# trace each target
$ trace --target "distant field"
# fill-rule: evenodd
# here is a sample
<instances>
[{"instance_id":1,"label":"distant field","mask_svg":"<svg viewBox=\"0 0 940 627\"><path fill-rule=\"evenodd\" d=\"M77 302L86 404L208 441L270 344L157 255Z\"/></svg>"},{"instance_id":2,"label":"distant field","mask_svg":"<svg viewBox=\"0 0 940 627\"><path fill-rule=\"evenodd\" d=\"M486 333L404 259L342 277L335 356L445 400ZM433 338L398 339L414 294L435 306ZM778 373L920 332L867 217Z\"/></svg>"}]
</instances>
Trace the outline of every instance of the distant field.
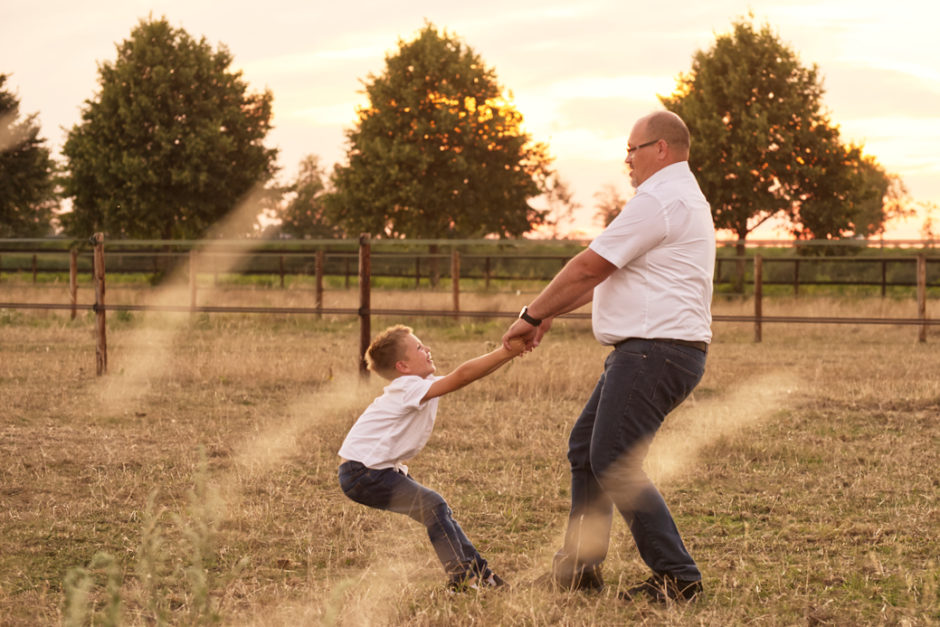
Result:
<instances>
[{"instance_id":1,"label":"distant field","mask_svg":"<svg viewBox=\"0 0 940 627\"><path fill-rule=\"evenodd\" d=\"M541 347L488 378L441 400L437 426L428 447L410 464L413 475L446 496L465 531L513 588L507 592L451 597L442 593L443 576L421 527L404 518L364 508L345 499L336 484L336 451L349 426L382 387L376 376L363 384L357 377L358 326L352 317L109 314L109 376L94 377L94 320L84 312L72 323L61 312L2 311L0 320L0 625L18 625L102 624L381 625L532 625L937 624L940 620L940 376L939 330L932 326L927 344L917 343L913 326L765 325L762 344L754 344L751 324L717 322L706 375L694 396L669 417L648 462L705 577L707 597L695 606L662 608L616 601L616 588L647 576L622 521L617 520L605 573L612 589L598 596L549 592L532 583L546 572L563 533L568 503L567 434L609 350L596 344L585 321L558 323ZM373 321L373 331L393 322L406 322L429 344L442 373L494 345L508 321L415 319ZM765 315L914 317L912 299L855 298L772 299L763 306ZM210 302L309 306L309 290L271 290L246 286L205 293ZM448 294L404 291L374 294L373 307L446 308ZM521 292L466 296L465 308L515 311L531 297ZM0 301L58 297L61 286L0 286ZM751 302L735 298L715 302L715 313L750 313ZM146 301L143 288L114 288L109 303ZM355 306L355 293L337 289L327 294L329 307Z\"/></svg>"}]
</instances>

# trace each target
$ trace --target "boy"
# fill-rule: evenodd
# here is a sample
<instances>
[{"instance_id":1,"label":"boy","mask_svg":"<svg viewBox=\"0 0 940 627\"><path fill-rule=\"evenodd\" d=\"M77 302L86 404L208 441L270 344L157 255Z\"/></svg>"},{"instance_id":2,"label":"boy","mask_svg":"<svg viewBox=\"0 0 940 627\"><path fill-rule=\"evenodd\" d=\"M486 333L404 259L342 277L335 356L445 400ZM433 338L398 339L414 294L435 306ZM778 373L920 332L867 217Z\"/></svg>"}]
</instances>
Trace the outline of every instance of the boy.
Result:
<instances>
[{"instance_id":1,"label":"boy","mask_svg":"<svg viewBox=\"0 0 940 627\"><path fill-rule=\"evenodd\" d=\"M365 353L369 369L391 382L377 399L360 416L347 435L338 453L342 460L339 470L339 481L345 495L359 503L375 508L404 514L425 525L433 547L449 578L448 589L454 591L502 586L506 583L491 570L453 518L451 510L441 496L413 480L403 462L415 456L429 439L436 416L439 398L491 373L524 350L524 342L513 343L510 351L503 347L463 363L447 376L434 376L435 366L429 351L407 326L395 325L378 334Z\"/></svg>"}]
</instances>

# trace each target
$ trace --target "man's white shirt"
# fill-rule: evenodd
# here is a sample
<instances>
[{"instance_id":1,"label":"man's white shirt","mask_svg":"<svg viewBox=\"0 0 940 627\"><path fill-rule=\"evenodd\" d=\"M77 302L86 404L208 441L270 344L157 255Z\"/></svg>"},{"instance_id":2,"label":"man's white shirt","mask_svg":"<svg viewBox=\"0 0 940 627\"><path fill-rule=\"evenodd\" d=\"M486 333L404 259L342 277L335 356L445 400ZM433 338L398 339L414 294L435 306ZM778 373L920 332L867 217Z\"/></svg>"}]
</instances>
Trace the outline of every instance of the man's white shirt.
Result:
<instances>
[{"instance_id":1,"label":"man's white shirt","mask_svg":"<svg viewBox=\"0 0 940 627\"><path fill-rule=\"evenodd\" d=\"M611 223L589 246L593 251L618 268L593 291L592 321L595 336L601 344L610 345L627 338L662 338L709 342L711 338L711 305L715 259L715 232L710 208L686 162L679 162L659 170L638 187L635 195Z\"/></svg>"}]
</instances>

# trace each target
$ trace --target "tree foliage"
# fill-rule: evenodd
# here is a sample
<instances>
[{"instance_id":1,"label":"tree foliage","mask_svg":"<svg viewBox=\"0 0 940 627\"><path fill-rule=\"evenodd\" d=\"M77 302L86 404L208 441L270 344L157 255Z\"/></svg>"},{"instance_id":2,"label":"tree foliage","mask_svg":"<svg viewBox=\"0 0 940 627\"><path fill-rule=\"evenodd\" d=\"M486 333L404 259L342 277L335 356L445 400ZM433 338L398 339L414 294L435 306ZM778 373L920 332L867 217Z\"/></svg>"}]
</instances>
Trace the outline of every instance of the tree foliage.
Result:
<instances>
[{"instance_id":1,"label":"tree foliage","mask_svg":"<svg viewBox=\"0 0 940 627\"><path fill-rule=\"evenodd\" d=\"M19 109L20 103L18 97L3 87L10 75L0 74L0 237L36 237L50 234L52 230L51 222L56 204L55 175L56 167L45 144L45 139L39 137L39 126L35 113L21 119Z\"/></svg>"},{"instance_id":2,"label":"tree foliage","mask_svg":"<svg viewBox=\"0 0 940 627\"><path fill-rule=\"evenodd\" d=\"M325 182L326 174L315 155L308 155L301 163L297 180L285 190L291 196L284 207L277 213L282 222L277 231L286 235L297 238L322 239L343 237L343 231L327 217L324 200L327 191Z\"/></svg>"},{"instance_id":3,"label":"tree foliage","mask_svg":"<svg viewBox=\"0 0 940 627\"><path fill-rule=\"evenodd\" d=\"M478 237L486 235L519 236L544 221L544 213L530 206L529 200L548 190L551 160L544 144L535 143L521 130L522 116L502 93L493 70L486 67L480 57L454 37L427 23L413 42L400 42L397 53L387 56L385 72L381 76L370 75L364 83L369 104L358 111L358 125L347 133L349 164L335 168L332 179L335 191L327 200L331 215L351 233L364 231L387 237L447 238Z\"/></svg>"},{"instance_id":4,"label":"tree foliage","mask_svg":"<svg viewBox=\"0 0 940 627\"><path fill-rule=\"evenodd\" d=\"M883 232L886 218L905 212L902 204L904 189L897 177L889 175L873 158L864 154L859 146L830 145L818 155L817 159L807 176L807 183L799 197L799 207L791 221L791 231L798 239L838 239L853 236L867 237Z\"/></svg>"},{"instance_id":5,"label":"tree foliage","mask_svg":"<svg viewBox=\"0 0 940 627\"><path fill-rule=\"evenodd\" d=\"M64 191L73 198L73 211L62 218L67 231L78 236L102 229L112 237L163 238L198 238L236 206L240 198L272 178L277 150L265 148L262 142L270 128L272 93L249 94L240 73L229 70L233 58L224 45L215 50L203 39L197 41L163 19L140 22L128 38L117 46L117 60L99 66L100 91L93 100L86 101L81 122L71 129L63 149L69 168Z\"/></svg>"},{"instance_id":6,"label":"tree foliage","mask_svg":"<svg viewBox=\"0 0 940 627\"><path fill-rule=\"evenodd\" d=\"M690 73L679 76L677 89L670 97L660 97L665 107L684 118L693 136L690 158L691 165L712 208L717 228L732 230L742 241L758 226L774 216L788 218L793 232L802 237L840 237L878 232L892 209L882 201L889 190L898 186L871 157L864 156L859 147L842 145L838 128L831 123L820 105L823 90L816 66L803 68L796 54L776 37L767 24L758 30L744 19L735 22L731 33L718 36L712 49L695 53Z\"/></svg>"}]
</instances>

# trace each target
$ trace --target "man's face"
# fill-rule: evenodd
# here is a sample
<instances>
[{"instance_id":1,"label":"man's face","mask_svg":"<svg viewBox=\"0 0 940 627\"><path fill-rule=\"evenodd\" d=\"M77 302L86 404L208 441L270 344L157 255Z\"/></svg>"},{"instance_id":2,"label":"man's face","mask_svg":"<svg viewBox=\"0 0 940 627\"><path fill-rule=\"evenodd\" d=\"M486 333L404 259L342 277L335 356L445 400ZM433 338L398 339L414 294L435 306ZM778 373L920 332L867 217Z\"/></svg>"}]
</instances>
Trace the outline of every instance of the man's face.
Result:
<instances>
[{"instance_id":1,"label":"man's face","mask_svg":"<svg viewBox=\"0 0 940 627\"><path fill-rule=\"evenodd\" d=\"M435 372L436 368L430 353L430 349L422 344L420 340L412 334L403 339L403 349L402 358L395 364L399 371L404 373L418 376L423 378Z\"/></svg>"},{"instance_id":2,"label":"man's face","mask_svg":"<svg viewBox=\"0 0 940 627\"><path fill-rule=\"evenodd\" d=\"M635 188L640 185L661 167L660 152L663 148L662 142L658 138L649 136L646 121L642 119L634 125L628 139L627 154L625 162L628 167L631 184Z\"/></svg>"}]
</instances>

